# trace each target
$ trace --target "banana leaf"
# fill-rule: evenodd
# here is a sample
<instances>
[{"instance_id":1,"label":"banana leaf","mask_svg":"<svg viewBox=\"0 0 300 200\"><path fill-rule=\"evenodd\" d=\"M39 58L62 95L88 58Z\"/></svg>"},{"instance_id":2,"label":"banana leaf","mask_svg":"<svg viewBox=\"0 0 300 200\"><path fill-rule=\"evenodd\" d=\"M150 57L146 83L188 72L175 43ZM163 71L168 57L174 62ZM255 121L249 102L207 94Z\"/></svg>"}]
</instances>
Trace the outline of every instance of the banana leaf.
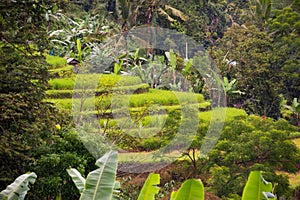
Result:
<instances>
[{"instance_id":1,"label":"banana leaf","mask_svg":"<svg viewBox=\"0 0 300 200\"><path fill-rule=\"evenodd\" d=\"M81 193L83 192L85 183L85 180L77 169L71 168L73 169L67 169L68 174L70 175L74 183L80 192Z\"/></svg>"},{"instance_id":2,"label":"banana leaf","mask_svg":"<svg viewBox=\"0 0 300 200\"><path fill-rule=\"evenodd\" d=\"M244 189L242 197L242 200L252 200L273 199L274 195L270 192L272 192L272 184L264 180L263 175L262 177L261 172L257 171L252 171L249 176L248 179L248 180Z\"/></svg>"},{"instance_id":3,"label":"banana leaf","mask_svg":"<svg viewBox=\"0 0 300 200\"><path fill-rule=\"evenodd\" d=\"M204 200L204 188L203 184L200 179L188 179L190 180L186 180L181 186L178 191L172 192L171 196L171 200L183 200L181 199L188 200Z\"/></svg>"},{"instance_id":4,"label":"banana leaf","mask_svg":"<svg viewBox=\"0 0 300 200\"><path fill-rule=\"evenodd\" d=\"M89 173L86 179L85 187L81 195L80 200L109 200L113 199L113 190L115 186L115 181L117 166L117 152L112 150L108 152L102 157L96 161L96 165L100 167L99 168Z\"/></svg>"},{"instance_id":5,"label":"banana leaf","mask_svg":"<svg viewBox=\"0 0 300 200\"><path fill-rule=\"evenodd\" d=\"M155 193L156 195L159 191L159 187L155 186L158 185L160 182L160 175L158 174L150 173L139 195L138 200L155 200Z\"/></svg>"},{"instance_id":6,"label":"banana leaf","mask_svg":"<svg viewBox=\"0 0 300 200\"><path fill-rule=\"evenodd\" d=\"M33 184L35 181L37 177L37 175L33 172L31 173L24 174L20 176L11 184L4 190L0 193L0 200L5 200L3 199L10 200L23 200L29 189L29 183Z\"/></svg>"}]
</instances>

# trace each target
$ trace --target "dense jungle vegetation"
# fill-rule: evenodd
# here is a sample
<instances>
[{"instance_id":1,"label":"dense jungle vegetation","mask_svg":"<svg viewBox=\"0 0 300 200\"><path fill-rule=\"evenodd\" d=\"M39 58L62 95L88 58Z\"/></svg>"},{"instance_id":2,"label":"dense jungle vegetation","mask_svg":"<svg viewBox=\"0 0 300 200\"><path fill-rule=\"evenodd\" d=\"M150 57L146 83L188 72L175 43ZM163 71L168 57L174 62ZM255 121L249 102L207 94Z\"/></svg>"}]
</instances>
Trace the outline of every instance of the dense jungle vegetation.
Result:
<instances>
[{"instance_id":1,"label":"dense jungle vegetation","mask_svg":"<svg viewBox=\"0 0 300 200\"><path fill-rule=\"evenodd\" d=\"M279 199L300 199L300 1L295 0L95 0L0 0L0 173L0 199L35 199L39 200L66 199L122 199L126 200L167 199L226 199L230 200ZM128 41L143 43L151 31L150 27L163 28L177 33L165 40L164 49L131 45ZM148 30L138 38L131 37L131 30ZM209 65L208 71L197 70L203 66ZM190 38L180 44L181 35ZM158 155L169 155L168 159ZM115 44L110 44L112 37Z\"/></svg>"}]
</instances>

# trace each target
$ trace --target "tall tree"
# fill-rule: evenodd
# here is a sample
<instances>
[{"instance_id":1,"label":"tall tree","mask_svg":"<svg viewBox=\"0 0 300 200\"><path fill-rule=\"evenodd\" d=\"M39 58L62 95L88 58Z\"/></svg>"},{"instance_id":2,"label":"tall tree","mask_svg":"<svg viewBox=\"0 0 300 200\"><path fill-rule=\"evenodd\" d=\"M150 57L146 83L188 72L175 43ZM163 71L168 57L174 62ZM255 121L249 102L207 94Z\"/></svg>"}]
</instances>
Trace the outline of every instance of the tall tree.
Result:
<instances>
[{"instance_id":1,"label":"tall tree","mask_svg":"<svg viewBox=\"0 0 300 200\"><path fill-rule=\"evenodd\" d=\"M284 85L281 91L284 95L287 100L291 102L295 98L299 98L300 90L300 58L299 54L300 48L300 14L296 7L286 7L285 9L279 10L274 11L274 16L268 20L267 26L267 30L268 34L272 37L276 46L276 49L280 50L284 53L281 58L281 63L283 70L282 77Z\"/></svg>"},{"instance_id":2,"label":"tall tree","mask_svg":"<svg viewBox=\"0 0 300 200\"><path fill-rule=\"evenodd\" d=\"M226 31L225 36L219 43L217 47L212 49L211 53L224 76L231 78L235 78L238 82L238 86L241 91L245 92L245 95L240 96L235 99L232 99L232 103L239 104L250 113L269 116L275 118L279 117L280 111L280 104L279 91L282 86L282 81L281 74L282 70L281 59L284 52L277 48L272 38L267 33L260 31L257 27L253 25L246 27L235 25Z\"/></svg>"},{"instance_id":3,"label":"tall tree","mask_svg":"<svg viewBox=\"0 0 300 200\"><path fill-rule=\"evenodd\" d=\"M43 0L33 1L19 1L3 0L0 5L0 110L0 135L1 139L0 152L0 186L3 187L19 175L26 172L30 164L34 163L34 150L40 146L51 133L51 129L55 126L51 120L51 107L43 101L48 78L47 65L43 56L43 52L47 47L46 22L46 10L51 8L49 1Z\"/></svg>"},{"instance_id":4,"label":"tall tree","mask_svg":"<svg viewBox=\"0 0 300 200\"><path fill-rule=\"evenodd\" d=\"M240 195L245 184L247 174L252 170L266 171L266 178L271 182L277 185L274 192L278 195L278 199L287 194L289 190L289 186L287 178L281 175L277 175L274 171L279 170L290 172L296 172L299 161L299 151L293 142L289 140L289 132L297 131L297 127L290 126L285 120L274 121L270 118L262 119L261 117L253 116L248 117L242 117L225 124L219 140L215 148L209 153L209 161L211 176L209 181L211 184L211 189L219 196L229 196L232 194L236 193Z\"/></svg>"}]
</instances>

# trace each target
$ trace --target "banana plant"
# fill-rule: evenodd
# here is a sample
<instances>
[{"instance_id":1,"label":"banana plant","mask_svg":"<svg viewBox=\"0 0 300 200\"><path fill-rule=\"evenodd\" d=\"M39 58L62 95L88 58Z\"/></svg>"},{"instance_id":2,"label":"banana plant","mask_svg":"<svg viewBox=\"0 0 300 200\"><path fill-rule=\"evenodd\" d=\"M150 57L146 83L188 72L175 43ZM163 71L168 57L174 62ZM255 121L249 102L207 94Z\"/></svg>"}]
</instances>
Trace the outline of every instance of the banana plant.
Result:
<instances>
[{"instance_id":1,"label":"banana plant","mask_svg":"<svg viewBox=\"0 0 300 200\"><path fill-rule=\"evenodd\" d=\"M84 60L86 56L90 54L91 50L92 49L88 46L87 46L83 48L82 49L82 44L80 39L77 39L76 41L76 45L77 53L76 53L72 51L71 50L70 55L72 58L76 58L80 63Z\"/></svg>"},{"instance_id":2,"label":"banana plant","mask_svg":"<svg viewBox=\"0 0 300 200\"><path fill-rule=\"evenodd\" d=\"M25 194L26 196L28 189L29 191L29 183L33 184L35 181L37 177L37 175L34 172L30 173L24 174L20 176L11 184L4 190L0 193L0 200L21 200L25 199Z\"/></svg>"},{"instance_id":3,"label":"banana plant","mask_svg":"<svg viewBox=\"0 0 300 200\"><path fill-rule=\"evenodd\" d=\"M123 65L123 61L122 59L119 63L115 62L117 63L114 63L114 74L116 74L116 75L121 73L122 65Z\"/></svg>"},{"instance_id":4,"label":"banana plant","mask_svg":"<svg viewBox=\"0 0 300 200\"><path fill-rule=\"evenodd\" d=\"M176 71L177 61L177 57L173 50L171 49L168 54L165 54L170 56L166 56L169 58L169 62L172 72L171 71L173 78L173 80L172 87L176 88Z\"/></svg>"},{"instance_id":5,"label":"banana plant","mask_svg":"<svg viewBox=\"0 0 300 200\"><path fill-rule=\"evenodd\" d=\"M204 187L202 181L199 179L188 179L190 180L186 180L181 186L178 191L173 191L171 195L171 199L169 200L183 200L181 199L190 200L204 200Z\"/></svg>"},{"instance_id":6,"label":"banana plant","mask_svg":"<svg viewBox=\"0 0 300 200\"><path fill-rule=\"evenodd\" d=\"M235 94L239 94L240 95L245 94L245 93L239 90L236 90L237 82L237 80L236 79L232 79L230 82L227 77L223 77L223 85L222 83L224 93L225 93L226 100L228 105L230 104L230 97Z\"/></svg>"},{"instance_id":7,"label":"banana plant","mask_svg":"<svg viewBox=\"0 0 300 200\"><path fill-rule=\"evenodd\" d=\"M298 126L300 130L300 103L299 103L297 98L294 98L291 105L285 105L283 106L293 112L296 116L298 122Z\"/></svg>"},{"instance_id":8,"label":"banana plant","mask_svg":"<svg viewBox=\"0 0 300 200\"><path fill-rule=\"evenodd\" d=\"M184 182L181 186L178 191L174 191L172 192L170 200L183 200L181 199L188 200L204 200L204 188L203 184L200 179L189 179ZM155 200L155 195L158 194L159 190L160 189L156 186L160 183L160 175L158 174L150 173L139 195L138 200Z\"/></svg>"},{"instance_id":9,"label":"banana plant","mask_svg":"<svg viewBox=\"0 0 300 200\"><path fill-rule=\"evenodd\" d=\"M272 187L272 183L266 181L263 177L260 171L252 171L249 176L245 187L243 191L242 200L272 200L276 199L274 194L272 192L273 188Z\"/></svg>"},{"instance_id":10,"label":"banana plant","mask_svg":"<svg viewBox=\"0 0 300 200\"><path fill-rule=\"evenodd\" d=\"M117 164L117 152L112 150L108 152L102 157L96 161L96 164L99 168L89 173L85 180L77 170L73 168L68 170L67 171L71 177L76 186L79 190L81 194L80 200L96 200L100 199L103 200L107 200L116 199L116 190L113 190L118 188L120 184L115 180L116 176Z\"/></svg>"}]
</instances>

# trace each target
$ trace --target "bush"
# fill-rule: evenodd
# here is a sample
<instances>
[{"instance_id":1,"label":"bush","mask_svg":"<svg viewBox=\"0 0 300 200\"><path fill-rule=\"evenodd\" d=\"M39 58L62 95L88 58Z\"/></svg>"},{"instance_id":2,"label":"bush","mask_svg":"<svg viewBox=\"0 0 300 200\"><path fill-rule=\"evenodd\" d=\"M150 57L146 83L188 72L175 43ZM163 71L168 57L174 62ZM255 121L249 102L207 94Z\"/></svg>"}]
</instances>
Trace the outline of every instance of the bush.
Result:
<instances>
[{"instance_id":1,"label":"bush","mask_svg":"<svg viewBox=\"0 0 300 200\"><path fill-rule=\"evenodd\" d=\"M52 136L52 140L42 146L36 153L36 162L31 168L31 170L36 172L38 178L35 185L31 189L28 194L29 199L43 199L46 197L49 199L53 199L57 196L61 195L63 199L78 199L79 195L78 191L65 170L71 167L76 167L81 173L86 175L87 173L95 168L94 164L95 160L82 143L75 129L64 127Z\"/></svg>"},{"instance_id":2,"label":"bush","mask_svg":"<svg viewBox=\"0 0 300 200\"><path fill-rule=\"evenodd\" d=\"M158 137L153 137L145 139L141 142L141 150L147 151L151 151L156 150L165 145L165 141Z\"/></svg>"}]
</instances>

